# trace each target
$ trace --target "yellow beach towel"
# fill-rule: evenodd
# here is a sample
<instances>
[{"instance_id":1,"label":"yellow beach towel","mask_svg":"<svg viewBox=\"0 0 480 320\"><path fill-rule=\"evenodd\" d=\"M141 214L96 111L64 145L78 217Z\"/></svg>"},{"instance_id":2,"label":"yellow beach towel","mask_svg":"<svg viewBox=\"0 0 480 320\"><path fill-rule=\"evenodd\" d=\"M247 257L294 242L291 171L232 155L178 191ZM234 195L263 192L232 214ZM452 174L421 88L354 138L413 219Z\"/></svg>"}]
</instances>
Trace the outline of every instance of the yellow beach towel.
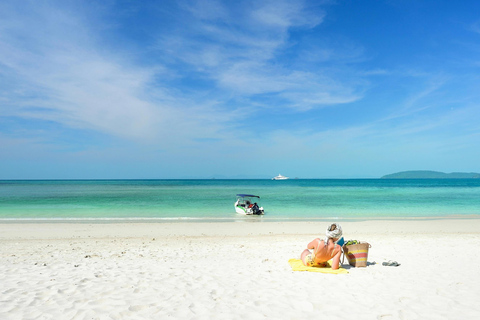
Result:
<instances>
[{"instance_id":1,"label":"yellow beach towel","mask_svg":"<svg viewBox=\"0 0 480 320\"><path fill-rule=\"evenodd\" d=\"M303 264L301 260L297 259L290 259L288 262L290 265L293 271L304 271L317 272L333 274L345 274L349 272L346 269L342 268L340 268L336 270L334 270L330 267L322 267L324 268L318 267L308 267L304 265Z\"/></svg>"}]
</instances>

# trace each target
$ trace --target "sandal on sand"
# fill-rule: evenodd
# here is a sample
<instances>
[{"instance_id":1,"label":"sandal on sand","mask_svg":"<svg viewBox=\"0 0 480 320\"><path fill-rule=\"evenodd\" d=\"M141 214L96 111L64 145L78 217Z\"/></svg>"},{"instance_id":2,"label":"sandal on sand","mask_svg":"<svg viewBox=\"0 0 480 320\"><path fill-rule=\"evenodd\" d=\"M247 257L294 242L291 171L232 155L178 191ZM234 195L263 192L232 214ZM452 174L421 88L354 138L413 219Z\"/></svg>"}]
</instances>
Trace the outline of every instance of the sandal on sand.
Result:
<instances>
[{"instance_id":1,"label":"sandal on sand","mask_svg":"<svg viewBox=\"0 0 480 320\"><path fill-rule=\"evenodd\" d=\"M396 261L389 260L388 262L383 262L382 265L385 266L400 266L400 264Z\"/></svg>"}]
</instances>

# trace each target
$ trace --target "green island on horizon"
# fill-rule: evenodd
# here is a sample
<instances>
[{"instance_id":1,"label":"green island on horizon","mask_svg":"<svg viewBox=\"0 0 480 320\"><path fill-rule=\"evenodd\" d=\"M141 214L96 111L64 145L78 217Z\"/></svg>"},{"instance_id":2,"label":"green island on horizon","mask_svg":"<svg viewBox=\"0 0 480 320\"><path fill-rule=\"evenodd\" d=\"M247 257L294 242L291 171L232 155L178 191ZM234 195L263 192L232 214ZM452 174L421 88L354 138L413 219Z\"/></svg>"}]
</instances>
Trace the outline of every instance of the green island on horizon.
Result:
<instances>
[{"instance_id":1,"label":"green island on horizon","mask_svg":"<svg viewBox=\"0 0 480 320\"><path fill-rule=\"evenodd\" d=\"M386 175L382 176L381 179L476 179L480 178L480 173L476 173L472 172L471 173L459 172L446 173L442 172L425 170L414 170L412 171L404 171Z\"/></svg>"}]
</instances>

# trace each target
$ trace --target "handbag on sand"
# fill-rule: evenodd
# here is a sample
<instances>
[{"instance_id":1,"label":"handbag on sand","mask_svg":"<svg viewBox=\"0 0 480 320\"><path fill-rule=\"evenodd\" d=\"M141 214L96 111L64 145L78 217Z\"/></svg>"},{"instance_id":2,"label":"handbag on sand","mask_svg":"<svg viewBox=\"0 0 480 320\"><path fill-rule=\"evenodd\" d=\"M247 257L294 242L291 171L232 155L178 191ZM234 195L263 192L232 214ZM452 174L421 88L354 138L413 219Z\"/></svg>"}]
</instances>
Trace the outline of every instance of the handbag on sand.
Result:
<instances>
[{"instance_id":1,"label":"handbag on sand","mask_svg":"<svg viewBox=\"0 0 480 320\"><path fill-rule=\"evenodd\" d=\"M350 244L352 245L345 244L343 247L344 257L346 256L349 264L354 267L367 267L368 251L371 246L369 243L363 242L364 243Z\"/></svg>"}]
</instances>

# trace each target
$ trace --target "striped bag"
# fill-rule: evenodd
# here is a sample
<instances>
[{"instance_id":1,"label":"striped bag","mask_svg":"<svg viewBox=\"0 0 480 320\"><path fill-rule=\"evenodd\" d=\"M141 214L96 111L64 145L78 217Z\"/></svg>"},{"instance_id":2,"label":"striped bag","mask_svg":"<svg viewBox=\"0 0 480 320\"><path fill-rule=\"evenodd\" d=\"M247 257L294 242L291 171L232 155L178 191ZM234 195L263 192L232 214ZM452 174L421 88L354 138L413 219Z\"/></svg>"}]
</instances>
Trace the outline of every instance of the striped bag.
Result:
<instances>
[{"instance_id":1,"label":"striped bag","mask_svg":"<svg viewBox=\"0 0 480 320\"><path fill-rule=\"evenodd\" d=\"M368 251L371 246L369 243L364 242L360 242L356 244L345 244L343 247L344 257L346 257L350 265L354 267L367 267Z\"/></svg>"}]
</instances>

